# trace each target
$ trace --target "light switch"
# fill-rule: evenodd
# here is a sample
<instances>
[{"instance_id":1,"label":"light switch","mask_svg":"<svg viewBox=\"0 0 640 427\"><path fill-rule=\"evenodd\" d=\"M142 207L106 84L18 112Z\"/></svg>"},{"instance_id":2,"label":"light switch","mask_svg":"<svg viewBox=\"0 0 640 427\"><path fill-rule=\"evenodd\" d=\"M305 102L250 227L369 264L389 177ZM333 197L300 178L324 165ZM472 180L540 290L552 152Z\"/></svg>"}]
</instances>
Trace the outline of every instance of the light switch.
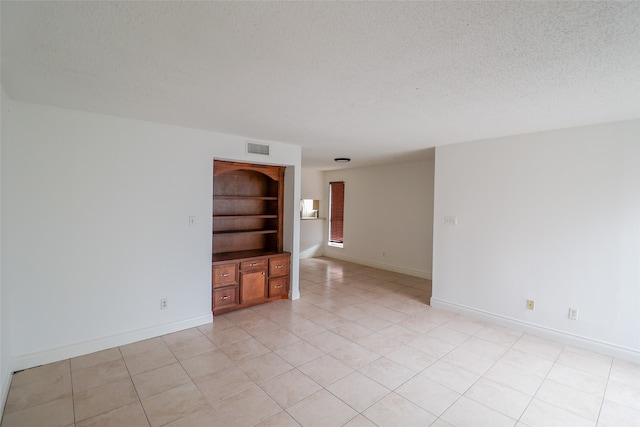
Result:
<instances>
[{"instance_id":1,"label":"light switch","mask_svg":"<svg viewBox=\"0 0 640 427\"><path fill-rule=\"evenodd\" d=\"M196 216L189 216L189 226L195 226L197 222L197 220Z\"/></svg>"}]
</instances>

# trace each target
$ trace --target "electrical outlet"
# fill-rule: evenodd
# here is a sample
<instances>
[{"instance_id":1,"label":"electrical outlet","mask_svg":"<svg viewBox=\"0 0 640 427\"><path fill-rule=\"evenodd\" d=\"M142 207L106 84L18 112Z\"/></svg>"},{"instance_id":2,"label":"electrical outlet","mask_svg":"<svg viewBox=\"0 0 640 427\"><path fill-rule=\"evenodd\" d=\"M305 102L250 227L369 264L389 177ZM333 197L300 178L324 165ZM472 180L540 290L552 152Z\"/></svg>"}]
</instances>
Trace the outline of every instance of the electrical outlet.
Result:
<instances>
[{"instance_id":1,"label":"electrical outlet","mask_svg":"<svg viewBox=\"0 0 640 427\"><path fill-rule=\"evenodd\" d=\"M527 300L527 304L526 305L527 309L532 310L534 310L534 300Z\"/></svg>"},{"instance_id":2,"label":"electrical outlet","mask_svg":"<svg viewBox=\"0 0 640 427\"><path fill-rule=\"evenodd\" d=\"M447 225L456 226L457 224L457 217L455 216L445 216L444 219L444 224Z\"/></svg>"},{"instance_id":3,"label":"electrical outlet","mask_svg":"<svg viewBox=\"0 0 640 427\"><path fill-rule=\"evenodd\" d=\"M578 314L578 310L574 308L569 308L568 317L569 319L573 320L577 320Z\"/></svg>"},{"instance_id":4,"label":"electrical outlet","mask_svg":"<svg viewBox=\"0 0 640 427\"><path fill-rule=\"evenodd\" d=\"M166 298L162 298L160 301L160 309L163 310L167 309L168 307L168 299Z\"/></svg>"}]
</instances>

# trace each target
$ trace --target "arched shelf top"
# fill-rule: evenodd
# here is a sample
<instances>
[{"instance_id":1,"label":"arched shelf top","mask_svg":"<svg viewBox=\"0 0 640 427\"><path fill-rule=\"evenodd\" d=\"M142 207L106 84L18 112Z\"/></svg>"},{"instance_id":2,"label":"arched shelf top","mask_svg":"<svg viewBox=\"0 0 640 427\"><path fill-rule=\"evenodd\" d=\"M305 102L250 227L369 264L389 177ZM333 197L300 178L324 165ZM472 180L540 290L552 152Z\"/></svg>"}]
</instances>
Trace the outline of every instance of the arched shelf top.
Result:
<instances>
[{"instance_id":1,"label":"arched shelf top","mask_svg":"<svg viewBox=\"0 0 640 427\"><path fill-rule=\"evenodd\" d=\"M280 181L284 176L284 166L278 166L276 167L268 165L253 164L240 162L214 161L214 177L227 173L237 171L249 171L262 174L274 181Z\"/></svg>"}]
</instances>

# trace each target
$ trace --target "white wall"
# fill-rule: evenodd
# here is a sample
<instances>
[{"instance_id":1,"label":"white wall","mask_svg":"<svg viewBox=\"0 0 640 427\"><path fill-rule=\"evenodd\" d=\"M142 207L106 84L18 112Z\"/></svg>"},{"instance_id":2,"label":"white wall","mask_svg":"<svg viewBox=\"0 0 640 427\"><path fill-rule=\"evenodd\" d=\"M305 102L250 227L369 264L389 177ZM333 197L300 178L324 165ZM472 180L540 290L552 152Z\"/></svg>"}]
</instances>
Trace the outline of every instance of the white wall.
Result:
<instances>
[{"instance_id":1,"label":"white wall","mask_svg":"<svg viewBox=\"0 0 640 427\"><path fill-rule=\"evenodd\" d=\"M324 229L326 218L325 219L309 220L302 220L300 224L301 229L300 234L300 257L304 258L322 256L325 242L325 233ZM319 200L321 206L326 211L327 200L324 193L324 175L322 171L307 168L303 168L301 175L301 198Z\"/></svg>"},{"instance_id":2,"label":"white wall","mask_svg":"<svg viewBox=\"0 0 640 427\"><path fill-rule=\"evenodd\" d=\"M289 298L295 300L300 299L299 284L300 239L300 228L299 207L300 203L301 161L301 151L299 146L294 147L289 146L290 149L286 157L294 156L297 164L288 166L285 171L283 217L284 215L283 246L284 250L291 252L290 287L289 294Z\"/></svg>"},{"instance_id":3,"label":"white wall","mask_svg":"<svg viewBox=\"0 0 640 427\"><path fill-rule=\"evenodd\" d=\"M8 311L8 299L4 297L5 289L2 284L2 263L0 262L0 419L1 421L10 383L12 370L10 360L9 333L9 324L7 319ZM2 185L1 177L2 173L1 162L2 142L5 138L4 113L9 107L9 99L2 85L0 85L0 189ZM2 194L0 190L0 260L2 252L1 238L2 234L1 218Z\"/></svg>"},{"instance_id":4,"label":"white wall","mask_svg":"<svg viewBox=\"0 0 640 427\"><path fill-rule=\"evenodd\" d=\"M11 366L9 334L10 335L8 317L9 300L4 296L6 289L2 281L2 265L0 261L0 420L2 417L3 411L10 384L12 371ZM4 127L4 114L9 108L9 99L6 94L3 87L0 87L0 189L2 185L1 177L2 173L1 163L2 143L5 138L6 125ZM2 194L0 190L0 243L2 234L1 220ZM0 245L0 260L2 252L2 245Z\"/></svg>"},{"instance_id":5,"label":"white wall","mask_svg":"<svg viewBox=\"0 0 640 427\"><path fill-rule=\"evenodd\" d=\"M211 269L212 159L216 158L288 165L285 193L290 200L285 213L285 249L292 252L292 293L298 293L299 223L300 147L271 142L271 156L247 155L243 138L239 137L12 101L11 112L3 111L2 196L2 285L11 302L9 309L10 339L14 369L19 369L204 323L211 320ZM159 301L168 297L169 309L160 311ZM197 216L197 226L188 226L188 216Z\"/></svg>"},{"instance_id":6,"label":"white wall","mask_svg":"<svg viewBox=\"0 0 640 427\"><path fill-rule=\"evenodd\" d=\"M344 248L338 248L326 245L324 251L325 256L347 260L367 265L427 278L431 278L432 254L433 171L433 162L429 161L413 162L329 171L325 172L325 200L328 200L328 189L330 181L345 181Z\"/></svg>"},{"instance_id":7,"label":"white wall","mask_svg":"<svg viewBox=\"0 0 640 427\"><path fill-rule=\"evenodd\" d=\"M640 121L621 122L444 146L436 149L433 291L432 304L478 314L517 327L618 356L640 361L640 140ZM444 225L444 216L457 216L458 226ZM569 307L579 309L578 321L568 320ZM535 300L535 311L525 308L527 298Z\"/></svg>"}]
</instances>

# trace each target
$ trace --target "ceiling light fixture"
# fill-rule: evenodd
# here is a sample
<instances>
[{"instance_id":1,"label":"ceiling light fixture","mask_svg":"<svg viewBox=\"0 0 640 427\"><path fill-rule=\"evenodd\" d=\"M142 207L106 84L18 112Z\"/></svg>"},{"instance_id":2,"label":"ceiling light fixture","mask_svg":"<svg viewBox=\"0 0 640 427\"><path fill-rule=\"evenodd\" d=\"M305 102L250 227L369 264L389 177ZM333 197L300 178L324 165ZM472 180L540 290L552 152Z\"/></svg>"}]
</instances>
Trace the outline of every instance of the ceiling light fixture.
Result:
<instances>
[{"instance_id":1,"label":"ceiling light fixture","mask_svg":"<svg viewBox=\"0 0 640 427\"><path fill-rule=\"evenodd\" d=\"M351 159L346 157L337 157L339 158L335 158L334 161L340 163L347 163L351 161Z\"/></svg>"}]
</instances>

